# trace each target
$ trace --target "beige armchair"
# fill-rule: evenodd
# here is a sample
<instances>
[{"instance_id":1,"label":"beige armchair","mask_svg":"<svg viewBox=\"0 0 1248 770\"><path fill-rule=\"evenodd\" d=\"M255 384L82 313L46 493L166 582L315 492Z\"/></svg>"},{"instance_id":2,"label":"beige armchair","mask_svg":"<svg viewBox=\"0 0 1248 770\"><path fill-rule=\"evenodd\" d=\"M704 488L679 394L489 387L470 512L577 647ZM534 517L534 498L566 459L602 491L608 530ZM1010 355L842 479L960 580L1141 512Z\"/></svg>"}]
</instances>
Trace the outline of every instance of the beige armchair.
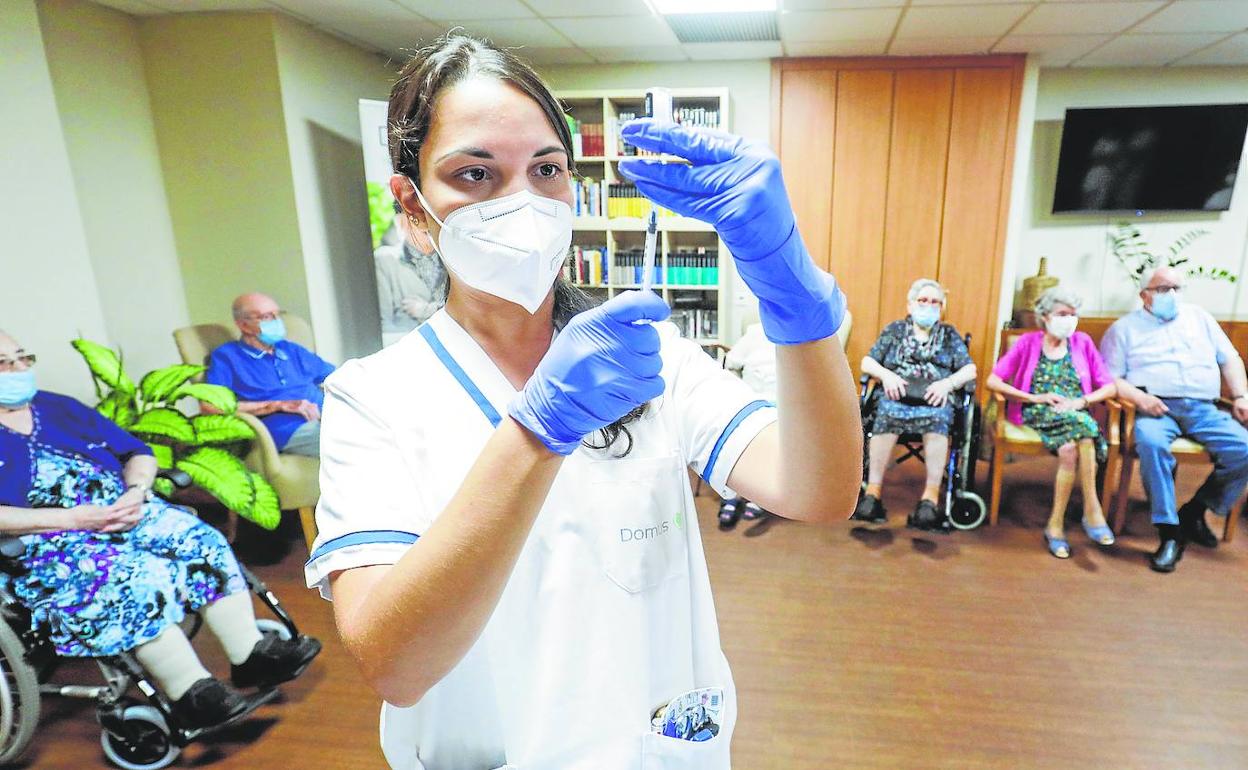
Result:
<instances>
[{"instance_id":1,"label":"beige armchair","mask_svg":"<svg viewBox=\"0 0 1248 770\"><path fill-rule=\"evenodd\" d=\"M310 550L316 534L314 511L319 495L319 462L317 458L279 453L273 438L261 420L254 416L239 412L238 416L252 426L257 436L245 460L247 467L265 478L275 488L282 510L298 510L306 542ZM231 330L220 324L202 324L174 330L173 337L185 364L204 364L211 352L221 345L237 337ZM287 339L314 350L311 327L304 319L286 314ZM231 511L226 534L232 542L237 528L237 515Z\"/></svg>"}]
</instances>

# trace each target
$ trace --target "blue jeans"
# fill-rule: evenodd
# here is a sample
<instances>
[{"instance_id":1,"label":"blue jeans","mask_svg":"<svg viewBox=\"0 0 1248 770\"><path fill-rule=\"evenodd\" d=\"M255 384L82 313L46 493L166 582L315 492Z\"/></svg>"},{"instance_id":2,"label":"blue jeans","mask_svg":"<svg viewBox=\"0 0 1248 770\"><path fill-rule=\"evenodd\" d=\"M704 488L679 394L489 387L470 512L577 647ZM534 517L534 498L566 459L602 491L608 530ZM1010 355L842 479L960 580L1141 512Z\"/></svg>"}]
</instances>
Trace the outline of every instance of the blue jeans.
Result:
<instances>
[{"instance_id":1,"label":"blue jeans","mask_svg":"<svg viewBox=\"0 0 1248 770\"><path fill-rule=\"evenodd\" d=\"M1174 474L1176 463L1170 449L1172 442L1180 436L1185 436L1202 444L1213 458L1214 469L1193 497L1220 516L1228 515L1248 483L1248 431L1228 413L1219 409L1211 401L1180 398L1165 398L1164 402L1170 412L1157 418L1138 413L1135 422L1135 439L1142 481L1150 503L1152 521L1155 525L1179 523L1175 498Z\"/></svg>"}]
</instances>

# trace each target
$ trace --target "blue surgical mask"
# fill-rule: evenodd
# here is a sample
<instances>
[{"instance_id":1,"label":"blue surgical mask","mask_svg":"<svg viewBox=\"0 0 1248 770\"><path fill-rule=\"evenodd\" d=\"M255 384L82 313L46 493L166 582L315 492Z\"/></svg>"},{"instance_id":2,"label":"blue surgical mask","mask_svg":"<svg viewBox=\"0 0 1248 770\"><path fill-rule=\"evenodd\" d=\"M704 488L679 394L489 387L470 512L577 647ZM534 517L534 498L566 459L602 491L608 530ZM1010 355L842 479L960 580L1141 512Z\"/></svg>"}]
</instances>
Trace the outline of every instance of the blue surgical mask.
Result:
<instances>
[{"instance_id":1,"label":"blue surgical mask","mask_svg":"<svg viewBox=\"0 0 1248 770\"><path fill-rule=\"evenodd\" d=\"M922 305L915 308L911 313L911 317L916 325L922 328L927 329L933 327L938 321L940 317L940 308L929 305Z\"/></svg>"},{"instance_id":2,"label":"blue surgical mask","mask_svg":"<svg viewBox=\"0 0 1248 770\"><path fill-rule=\"evenodd\" d=\"M34 397L37 391L34 368L28 368L21 371L4 372L0 373L0 407L15 408L28 404Z\"/></svg>"},{"instance_id":3,"label":"blue surgical mask","mask_svg":"<svg viewBox=\"0 0 1248 770\"><path fill-rule=\"evenodd\" d=\"M1167 322L1173 320L1177 315L1178 309L1177 296L1176 292L1154 293L1151 309L1151 313L1161 320Z\"/></svg>"},{"instance_id":4,"label":"blue surgical mask","mask_svg":"<svg viewBox=\"0 0 1248 770\"><path fill-rule=\"evenodd\" d=\"M281 318L267 320L261 321L259 325L260 331L258 335L259 341L266 345L273 345L285 339L286 333L284 322Z\"/></svg>"}]
</instances>

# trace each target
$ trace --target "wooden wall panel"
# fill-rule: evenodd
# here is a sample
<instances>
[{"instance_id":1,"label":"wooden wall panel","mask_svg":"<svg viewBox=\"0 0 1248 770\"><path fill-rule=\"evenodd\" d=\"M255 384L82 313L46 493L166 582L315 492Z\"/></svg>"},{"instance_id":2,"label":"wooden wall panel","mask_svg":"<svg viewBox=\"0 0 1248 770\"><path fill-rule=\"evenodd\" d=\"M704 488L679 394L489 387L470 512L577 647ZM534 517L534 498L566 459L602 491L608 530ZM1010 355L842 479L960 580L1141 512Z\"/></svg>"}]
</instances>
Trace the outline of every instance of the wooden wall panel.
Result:
<instances>
[{"instance_id":1,"label":"wooden wall panel","mask_svg":"<svg viewBox=\"0 0 1248 770\"><path fill-rule=\"evenodd\" d=\"M895 75L884 245L884 270L877 298L882 322L905 316L906 291L916 278L936 276L939 262L946 164L950 133L954 71L949 69L899 71Z\"/></svg>"},{"instance_id":2,"label":"wooden wall panel","mask_svg":"<svg viewBox=\"0 0 1248 770\"><path fill-rule=\"evenodd\" d=\"M817 264L824 268L828 268L830 221L833 188L832 178L837 75L836 71L812 71L786 75L780 84L780 107L783 117L778 137L781 161L788 192L804 242Z\"/></svg>"},{"instance_id":3,"label":"wooden wall panel","mask_svg":"<svg viewBox=\"0 0 1248 770\"><path fill-rule=\"evenodd\" d=\"M997 338L996 324L1016 127L1024 61L1021 55L953 57L784 59L773 62L773 135L804 237L817 263L830 268L848 294L855 321L848 352L855 366L885 323L905 315L905 291L916 277L935 277L951 288L950 320L975 337L973 355L986 373Z\"/></svg>"},{"instance_id":4,"label":"wooden wall panel","mask_svg":"<svg viewBox=\"0 0 1248 770\"><path fill-rule=\"evenodd\" d=\"M1006 140L1011 128L1008 122L1010 112L1012 71L1003 69L959 69L955 75L944 202L938 280L948 288L950 300L948 318L960 329L973 332L972 355L983 372L992 366L993 340L976 330L991 328L998 314L997 292L1001 271L997 232L1001 220L999 204L1008 189Z\"/></svg>"},{"instance_id":5,"label":"wooden wall panel","mask_svg":"<svg viewBox=\"0 0 1248 770\"><path fill-rule=\"evenodd\" d=\"M883 266L885 211L888 179L893 73L879 70L842 71L838 77L830 246L831 271L847 294L854 322L846 354L855 367L871 346L882 323L877 300Z\"/></svg>"}]
</instances>

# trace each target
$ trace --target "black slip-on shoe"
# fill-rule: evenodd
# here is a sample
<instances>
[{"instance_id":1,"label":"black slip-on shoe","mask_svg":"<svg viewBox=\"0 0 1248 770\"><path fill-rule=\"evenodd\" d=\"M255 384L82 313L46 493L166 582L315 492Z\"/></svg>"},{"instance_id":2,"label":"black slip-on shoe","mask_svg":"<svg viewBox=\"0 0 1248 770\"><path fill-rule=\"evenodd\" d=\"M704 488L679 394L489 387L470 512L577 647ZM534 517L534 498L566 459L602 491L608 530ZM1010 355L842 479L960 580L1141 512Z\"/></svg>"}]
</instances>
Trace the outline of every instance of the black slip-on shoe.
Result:
<instances>
[{"instance_id":1,"label":"black slip-on shoe","mask_svg":"<svg viewBox=\"0 0 1248 770\"><path fill-rule=\"evenodd\" d=\"M1208 525L1205 516L1206 507L1198 501L1193 499L1181 507L1178 512L1181 530L1187 542L1194 543L1203 547L1212 549L1218 546L1219 538Z\"/></svg>"},{"instance_id":2,"label":"black slip-on shoe","mask_svg":"<svg viewBox=\"0 0 1248 770\"><path fill-rule=\"evenodd\" d=\"M1149 564L1151 569L1157 572L1168 573L1175 571L1184 551L1184 545L1180 540L1172 539L1163 539L1158 548L1150 559Z\"/></svg>"},{"instance_id":3,"label":"black slip-on shoe","mask_svg":"<svg viewBox=\"0 0 1248 770\"><path fill-rule=\"evenodd\" d=\"M268 688L292 680L302 674L321 650L321 643L315 638L303 635L288 639L282 638L277 632L269 631L264 634L244 663L231 666L231 681L238 688L251 687Z\"/></svg>"},{"instance_id":4,"label":"black slip-on shoe","mask_svg":"<svg viewBox=\"0 0 1248 770\"><path fill-rule=\"evenodd\" d=\"M887 519L887 513L880 499L873 495L864 494L851 516L849 520L873 523L884 523Z\"/></svg>"},{"instance_id":5,"label":"black slip-on shoe","mask_svg":"<svg viewBox=\"0 0 1248 770\"><path fill-rule=\"evenodd\" d=\"M247 710L248 702L241 694L224 682L211 677L195 682L172 706L173 713L185 728L207 728L226 722Z\"/></svg>"}]
</instances>

